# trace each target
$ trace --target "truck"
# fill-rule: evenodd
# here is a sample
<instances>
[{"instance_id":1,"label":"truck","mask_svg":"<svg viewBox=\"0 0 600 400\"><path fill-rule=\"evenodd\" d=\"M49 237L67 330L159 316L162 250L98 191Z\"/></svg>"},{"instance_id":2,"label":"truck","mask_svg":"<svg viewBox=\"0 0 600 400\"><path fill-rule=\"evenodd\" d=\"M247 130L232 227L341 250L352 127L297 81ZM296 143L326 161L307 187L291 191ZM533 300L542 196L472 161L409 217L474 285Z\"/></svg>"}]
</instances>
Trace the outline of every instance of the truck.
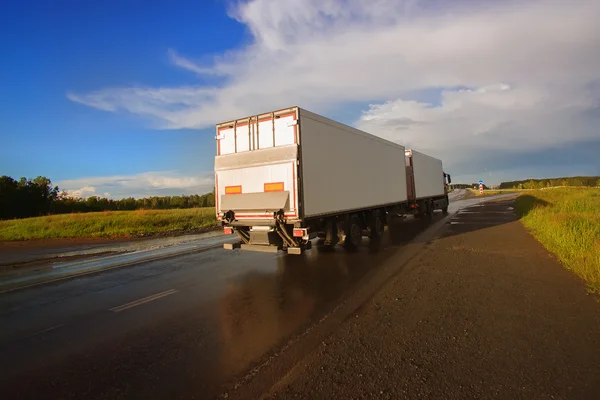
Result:
<instances>
[{"instance_id":1,"label":"truck","mask_svg":"<svg viewBox=\"0 0 600 400\"><path fill-rule=\"evenodd\" d=\"M268 252L284 251L290 254L300 254L311 248L311 240L320 236L323 246L332 247L341 244L349 250L357 248L365 236L373 240L381 238L386 225L390 225L395 218L413 214L417 217L430 216L434 210L448 211L448 186L451 182L451 176L443 172L441 160L295 106L265 113L236 119L216 125L215 188L216 217L225 234L239 236L239 242L225 244L223 248Z\"/></svg>"}]
</instances>

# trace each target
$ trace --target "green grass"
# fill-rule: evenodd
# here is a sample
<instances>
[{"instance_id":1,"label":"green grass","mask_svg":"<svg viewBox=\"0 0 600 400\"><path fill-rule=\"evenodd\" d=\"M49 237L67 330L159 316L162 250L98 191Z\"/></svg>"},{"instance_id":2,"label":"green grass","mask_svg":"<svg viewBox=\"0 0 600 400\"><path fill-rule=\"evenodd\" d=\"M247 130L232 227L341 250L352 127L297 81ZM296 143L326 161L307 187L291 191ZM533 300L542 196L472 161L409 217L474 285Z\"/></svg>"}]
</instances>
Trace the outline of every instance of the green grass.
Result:
<instances>
[{"instance_id":1,"label":"green grass","mask_svg":"<svg viewBox=\"0 0 600 400\"><path fill-rule=\"evenodd\" d=\"M190 231L209 228L216 225L215 212L214 208L196 208L192 209L156 210L116 211L56 215L16 220L0 221L0 240L5 241L59 238L119 237L137 236L144 234L151 234L181 231Z\"/></svg>"},{"instance_id":2,"label":"green grass","mask_svg":"<svg viewBox=\"0 0 600 400\"><path fill-rule=\"evenodd\" d=\"M565 267L584 279L587 283L591 292L600 293L600 189L588 188L561 188L557 189L529 191L517 199L516 207L526 228L551 252L563 263Z\"/></svg>"}]
</instances>

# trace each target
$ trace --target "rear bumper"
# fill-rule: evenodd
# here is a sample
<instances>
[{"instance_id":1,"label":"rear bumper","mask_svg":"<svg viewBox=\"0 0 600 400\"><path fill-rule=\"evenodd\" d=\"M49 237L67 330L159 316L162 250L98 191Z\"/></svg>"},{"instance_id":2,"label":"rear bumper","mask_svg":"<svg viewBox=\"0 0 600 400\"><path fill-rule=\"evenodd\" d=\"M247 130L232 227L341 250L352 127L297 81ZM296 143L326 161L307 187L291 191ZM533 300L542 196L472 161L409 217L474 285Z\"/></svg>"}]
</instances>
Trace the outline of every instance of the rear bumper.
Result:
<instances>
[{"instance_id":1,"label":"rear bumper","mask_svg":"<svg viewBox=\"0 0 600 400\"><path fill-rule=\"evenodd\" d=\"M221 225L226 226L240 227L263 226L276 226L275 218L266 218L264 219L259 219L245 220L247 219L233 221L230 223L224 222L226 221L221 221Z\"/></svg>"},{"instance_id":2,"label":"rear bumper","mask_svg":"<svg viewBox=\"0 0 600 400\"><path fill-rule=\"evenodd\" d=\"M248 219L242 219L237 219L231 222L227 222L222 219L218 219L217 223L221 226L243 227L262 226L269 226L273 227L277 224L275 218ZM292 218L286 217L284 221L285 225L294 225L303 221L302 219L296 217Z\"/></svg>"},{"instance_id":3,"label":"rear bumper","mask_svg":"<svg viewBox=\"0 0 600 400\"><path fill-rule=\"evenodd\" d=\"M239 243L227 243L223 245L224 249L229 250L239 249L249 251L268 253L277 253L280 249L279 247L271 245L262 245L244 244L237 242ZM302 254L306 250L310 250L312 246L310 241L303 247L289 247L287 250L288 254L298 255Z\"/></svg>"},{"instance_id":4,"label":"rear bumper","mask_svg":"<svg viewBox=\"0 0 600 400\"><path fill-rule=\"evenodd\" d=\"M276 212L280 210L290 210L290 191L279 191L275 192L250 193L240 194L225 194L220 197L220 210L224 212L229 210L233 210L237 213L252 212L258 210Z\"/></svg>"},{"instance_id":5,"label":"rear bumper","mask_svg":"<svg viewBox=\"0 0 600 400\"><path fill-rule=\"evenodd\" d=\"M272 253L276 253L279 251L279 247L271 245L263 245L245 244L241 244L240 246L241 250L244 250L258 252Z\"/></svg>"}]
</instances>

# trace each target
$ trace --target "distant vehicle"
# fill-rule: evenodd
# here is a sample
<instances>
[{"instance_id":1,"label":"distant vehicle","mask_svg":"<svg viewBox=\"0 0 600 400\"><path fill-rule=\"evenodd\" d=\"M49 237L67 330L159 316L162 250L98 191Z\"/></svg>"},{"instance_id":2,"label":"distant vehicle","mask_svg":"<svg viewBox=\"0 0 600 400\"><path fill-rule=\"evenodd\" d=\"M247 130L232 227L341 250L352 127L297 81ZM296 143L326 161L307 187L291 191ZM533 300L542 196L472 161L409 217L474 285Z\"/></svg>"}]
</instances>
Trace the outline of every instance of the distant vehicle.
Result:
<instances>
[{"instance_id":1,"label":"distant vehicle","mask_svg":"<svg viewBox=\"0 0 600 400\"><path fill-rule=\"evenodd\" d=\"M364 235L374 239L381 236L385 227L393 217L414 214L418 216L430 215L437 209L448 212L448 186L451 182L451 176L443 172L441 160L432 157L297 107L293 107L218 124L216 128L217 154L215 158L215 193L216 215L226 234L237 234L242 241L235 245L227 244L224 248L272 252L285 251L290 254L300 254L311 247L310 239L320 236L328 247L341 243L350 248L357 248Z\"/></svg>"}]
</instances>

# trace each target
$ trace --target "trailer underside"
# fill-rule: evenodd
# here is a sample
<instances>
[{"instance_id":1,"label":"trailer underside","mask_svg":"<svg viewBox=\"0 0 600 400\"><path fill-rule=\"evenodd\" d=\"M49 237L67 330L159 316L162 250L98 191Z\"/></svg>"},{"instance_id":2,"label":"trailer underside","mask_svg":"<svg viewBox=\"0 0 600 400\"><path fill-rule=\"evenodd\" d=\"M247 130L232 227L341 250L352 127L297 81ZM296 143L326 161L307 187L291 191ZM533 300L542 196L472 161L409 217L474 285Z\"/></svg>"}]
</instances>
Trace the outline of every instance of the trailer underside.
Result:
<instances>
[{"instance_id":1,"label":"trailer underside","mask_svg":"<svg viewBox=\"0 0 600 400\"><path fill-rule=\"evenodd\" d=\"M378 241L382 236L385 226L389 226L395 218L401 218L407 215L413 215L418 218L429 217L436 209L446 213L448 209L448 199L447 194L435 197L420 199L389 206L354 211L346 213L312 218L301 220L297 219L293 220L287 219L282 211L273 214L273 218L264 218L252 220L237 220L234 213L228 214L222 222L225 234L237 234L240 239L239 243L223 245L225 249L232 250L237 249L262 252L273 252L283 251L289 254L300 254L311 248L311 239L318 237L322 239L323 246L332 247L341 244L348 250L355 250L366 235L371 241Z\"/></svg>"}]
</instances>

